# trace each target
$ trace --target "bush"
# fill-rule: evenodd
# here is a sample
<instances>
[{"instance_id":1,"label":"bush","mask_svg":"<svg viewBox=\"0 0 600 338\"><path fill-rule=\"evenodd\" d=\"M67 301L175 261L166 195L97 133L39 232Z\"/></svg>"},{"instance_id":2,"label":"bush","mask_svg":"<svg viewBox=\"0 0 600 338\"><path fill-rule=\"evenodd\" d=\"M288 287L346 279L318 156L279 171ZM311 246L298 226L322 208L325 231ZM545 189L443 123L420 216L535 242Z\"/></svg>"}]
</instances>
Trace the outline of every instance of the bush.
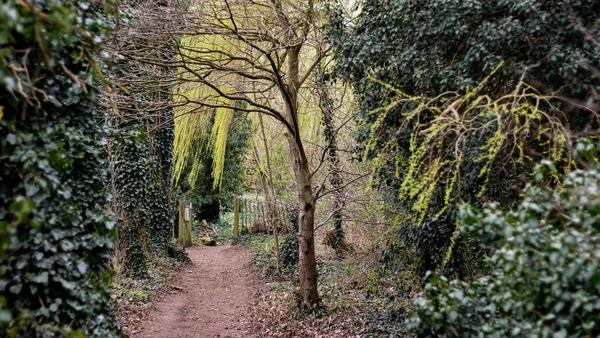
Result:
<instances>
[{"instance_id":1,"label":"bush","mask_svg":"<svg viewBox=\"0 0 600 338\"><path fill-rule=\"evenodd\" d=\"M107 117L93 102L98 98L99 75L103 65L98 58L98 45L110 24L108 18L110 1L85 1L31 0L27 1L3 1L0 5L0 202L0 315L0 336L19 337L109 337L120 336L109 291L109 283L111 278L110 263L114 238L114 220L108 209L106 183L108 179L104 148L107 144L105 128L98 123Z\"/></svg>"},{"instance_id":2,"label":"bush","mask_svg":"<svg viewBox=\"0 0 600 338\"><path fill-rule=\"evenodd\" d=\"M280 252L281 262L284 267L288 267L297 265L299 260L299 250L298 237L297 233L292 233L285 238L280 247Z\"/></svg>"},{"instance_id":3,"label":"bush","mask_svg":"<svg viewBox=\"0 0 600 338\"><path fill-rule=\"evenodd\" d=\"M350 82L358 99L355 138L358 151L377 165L377 184L402 213L407 224L433 229L413 232L410 239L420 246L416 249L423 259L421 269L443 262L452 242L457 220L458 204L464 202L480 207L483 199L497 201L504 208L513 207L523 186L520 176L529 174L540 159L552 159L557 166L569 171L571 154L568 140L598 129L598 115L593 113L600 105L600 78L593 75L600 66L600 36L600 3L596 0L453 1L441 0L361 0L356 3L361 13L349 23L344 10L332 7L328 30L330 41L335 49L337 75ZM468 270L454 255L449 266L454 270ZM578 107L574 102L587 102ZM585 104L593 109L582 109Z\"/></svg>"},{"instance_id":4,"label":"bush","mask_svg":"<svg viewBox=\"0 0 600 338\"><path fill-rule=\"evenodd\" d=\"M422 297L415 299L411 324L419 337L457 336L516 337L594 337L600 335L600 238L600 172L591 146L582 143L577 148L586 152L587 159L593 159L586 170L576 170L564 176L562 190L557 193L547 186L546 180L556 174L555 165L547 161L537 166L534 181L538 184L527 186L523 200L514 211L501 211L496 204L490 204L481 210L470 207L462 208L460 218L466 233L476 233L490 243L493 249L486 263L494 268L491 274L469 282L431 276Z\"/></svg>"}]
</instances>

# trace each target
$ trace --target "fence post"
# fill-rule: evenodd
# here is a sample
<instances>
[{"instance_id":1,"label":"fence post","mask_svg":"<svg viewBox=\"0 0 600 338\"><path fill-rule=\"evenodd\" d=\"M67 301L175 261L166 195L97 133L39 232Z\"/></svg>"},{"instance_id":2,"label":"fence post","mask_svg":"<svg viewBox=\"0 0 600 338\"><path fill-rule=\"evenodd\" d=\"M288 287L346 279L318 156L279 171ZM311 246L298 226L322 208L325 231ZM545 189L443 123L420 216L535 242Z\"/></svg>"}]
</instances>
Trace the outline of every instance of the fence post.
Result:
<instances>
[{"instance_id":1,"label":"fence post","mask_svg":"<svg viewBox=\"0 0 600 338\"><path fill-rule=\"evenodd\" d=\"M244 232L244 228L246 224L246 220L245 219L247 211L246 209L245 200L246 199L242 198L240 200L240 230L242 234Z\"/></svg>"},{"instance_id":2,"label":"fence post","mask_svg":"<svg viewBox=\"0 0 600 338\"><path fill-rule=\"evenodd\" d=\"M250 213L249 215L248 200L246 199L244 199L244 211L245 209L244 218L244 230L247 234L250 221L249 219Z\"/></svg>"},{"instance_id":3,"label":"fence post","mask_svg":"<svg viewBox=\"0 0 600 338\"><path fill-rule=\"evenodd\" d=\"M256 211L255 204L250 201L251 219L250 223L251 221L250 227L254 226L257 223L256 218Z\"/></svg>"},{"instance_id":4,"label":"fence post","mask_svg":"<svg viewBox=\"0 0 600 338\"><path fill-rule=\"evenodd\" d=\"M188 247L192 245L191 238L191 211L189 207L189 201L179 201L179 242L184 248Z\"/></svg>"},{"instance_id":5,"label":"fence post","mask_svg":"<svg viewBox=\"0 0 600 338\"><path fill-rule=\"evenodd\" d=\"M234 237L238 237L239 235L239 198L236 196L234 199L234 222L233 229Z\"/></svg>"}]
</instances>

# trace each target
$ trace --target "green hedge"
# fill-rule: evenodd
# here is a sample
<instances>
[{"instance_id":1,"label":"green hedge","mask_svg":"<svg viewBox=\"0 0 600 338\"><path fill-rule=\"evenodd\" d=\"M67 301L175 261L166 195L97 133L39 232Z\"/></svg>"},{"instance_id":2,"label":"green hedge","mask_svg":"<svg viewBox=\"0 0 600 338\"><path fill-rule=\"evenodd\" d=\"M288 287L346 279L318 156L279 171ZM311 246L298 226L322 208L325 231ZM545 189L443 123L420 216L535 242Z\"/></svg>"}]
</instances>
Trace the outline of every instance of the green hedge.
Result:
<instances>
[{"instance_id":1,"label":"green hedge","mask_svg":"<svg viewBox=\"0 0 600 338\"><path fill-rule=\"evenodd\" d=\"M0 3L0 288L0 335L27 337L81 336L92 337L121 336L114 315L108 287L111 278L110 263L114 233L114 220L107 207L107 168L102 148L106 143L102 112L93 102L97 96L97 76L103 64L95 57L98 44L102 41L101 33L109 27L106 15L110 10L87 1L30 0L17 2L13 0Z\"/></svg>"},{"instance_id":2,"label":"green hedge","mask_svg":"<svg viewBox=\"0 0 600 338\"><path fill-rule=\"evenodd\" d=\"M587 170L577 170L565 175L561 192L555 192L547 186L546 178L556 175L556 167L550 162L541 162L534 177L536 184L527 187L524 199L514 211L501 211L496 204L491 204L480 210L468 206L461 211L461 223L465 233L475 233L486 239L492 250L487 262L493 268L492 273L469 282L430 276L423 296L414 300L414 311L411 323L418 337L600 337L600 175L595 148L588 143L582 143L578 147L590 161Z\"/></svg>"}]
</instances>

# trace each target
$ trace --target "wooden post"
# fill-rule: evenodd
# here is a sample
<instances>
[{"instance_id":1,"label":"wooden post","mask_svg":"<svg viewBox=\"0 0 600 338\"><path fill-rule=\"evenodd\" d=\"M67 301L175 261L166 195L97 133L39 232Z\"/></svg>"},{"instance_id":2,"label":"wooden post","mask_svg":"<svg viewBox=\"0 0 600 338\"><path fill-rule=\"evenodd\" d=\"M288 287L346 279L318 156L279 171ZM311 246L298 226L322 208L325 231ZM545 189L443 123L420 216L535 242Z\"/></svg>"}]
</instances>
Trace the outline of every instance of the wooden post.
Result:
<instances>
[{"instance_id":1,"label":"wooden post","mask_svg":"<svg viewBox=\"0 0 600 338\"><path fill-rule=\"evenodd\" d=\"M251 226L252 226L257 223L256 216L256 209L255 204L251 202L250 206L251 214Z\"/></svg>"},{"instance_id":2,"label":"wooden post","mask_svg":"<svg viewBox=\"0 0 600 338\"><path fill-rule=\"evenodd\" d=\"M243 231L243 226L244 218L243 220L244 209L243 200L242 198L238 198L238 206L239 214L238 233Z\"/></svg>"},{"instance_id":3,"label":"wooden post","mask_svg":"<svg viewBox=\"0 0 600 338\"><path fill-rule=\"evenodd\" d=\"M259 204L260 209L262 218L262 222L261 222L264 226L265 230L266 228L267 236L269 233L269 229L266 218L264 205L263 204Z\"/></svg>"},{"instance_id":4,"label":"wooden post","mask_svg":"<svg viewBox=\"0 0 600 338\"><path fill-rule=\"evenodd\" d=\"M243 233L245 225L246 225L245 216L247 212L244 198L241 198L240 203L240 229L242 233Z\"/></svg>"},{"instance_id":5,"label":"wooden post","mask_svg":"<svg viewBox=\"0 0 600 338\"><path fill-rule=\"evenodd\" d=\"M189 207L189 201L179 201L179 242L184 248L188 247L192 245L191 236L191 211Z\"/></svg>"},{"instance_id":6,"label":"wooden post","mask_svg":"<svg viewBox=\"0 0 600 338\"><path fill-rule=\"evenodd\" d=\"M247 234L248 230L248 229L250 221L250 216L249 211L250 213L248 206L249 206L248 201L247 199L244 199L244 211L245 209L244 218L244 229Z\"/></svg>"},{"instance_id":7,"label":"wooden post","mask_svg":"<svg viewBox=\"0 0 600 338\"><path fill-rule=\"evenodd\" d=\"M277 261L277 271L281 271L281 262L280 257L279 242L278 238L279 230L279 209L277 205L277 201L273 199L273 232L275 244L275 248Z\"/></svg>"},{"instance_id":8,"label":"wooden post","mask_svg":"<svg viewBox=\"0 0 600 338\"><path fill-rule=\"evenodd\" d=\"M236 196L234 199L234 220L233 231L234 237L238 237L239 235L239 198Z\"/></svg>"}]
</instances>

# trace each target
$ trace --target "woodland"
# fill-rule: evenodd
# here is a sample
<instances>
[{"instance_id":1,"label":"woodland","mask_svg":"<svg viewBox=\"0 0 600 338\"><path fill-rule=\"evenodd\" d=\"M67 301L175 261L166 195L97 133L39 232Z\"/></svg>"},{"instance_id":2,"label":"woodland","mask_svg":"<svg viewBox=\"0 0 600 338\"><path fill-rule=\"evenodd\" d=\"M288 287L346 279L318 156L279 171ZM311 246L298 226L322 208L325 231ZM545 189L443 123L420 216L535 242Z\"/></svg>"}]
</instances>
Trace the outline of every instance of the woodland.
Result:
<instances>
[{"instance_id":1,"label":"woodland","mask_svg":"<svg viewBox=\"0 0 600 338\"><path fill-rule=\"evenodd\" d=\"M251 337L599 337L600 325L600 0L5 0L0 2L0 337L133 337L154 299L166 297L176 275L200 266L192 260L182 224L191 223L191 245L243 246L252 252L250 268L264 284L251 302Z\"/></svg>"}]
</instances>

